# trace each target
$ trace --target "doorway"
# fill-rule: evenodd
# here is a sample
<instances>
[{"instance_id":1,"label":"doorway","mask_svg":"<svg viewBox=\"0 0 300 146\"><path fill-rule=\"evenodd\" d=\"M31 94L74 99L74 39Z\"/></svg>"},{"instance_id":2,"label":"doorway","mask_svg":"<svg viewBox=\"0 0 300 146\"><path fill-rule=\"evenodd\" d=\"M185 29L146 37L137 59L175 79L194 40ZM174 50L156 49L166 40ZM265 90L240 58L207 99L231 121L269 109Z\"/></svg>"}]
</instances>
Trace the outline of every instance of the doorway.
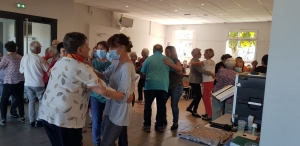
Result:
<instances>
[{"instance_id":1,"label":"doorway","mask_svg":"<svg viewBox=\"0 0 300 146\"><path fill-rule=\"evenodd\" d=\"M57 19L48 18L42 17L23 14L8 12L4 11L0 11L0 53L6 56L6 51L4 47L5 43L9 41L15 41L18 47L18 54L23 56L31 52L29 46L32 41L39 41L42 46L42 51L39 55L44 57L46 48L50 47L52 40L57 39Z\"/></svg>"}]
</instances>

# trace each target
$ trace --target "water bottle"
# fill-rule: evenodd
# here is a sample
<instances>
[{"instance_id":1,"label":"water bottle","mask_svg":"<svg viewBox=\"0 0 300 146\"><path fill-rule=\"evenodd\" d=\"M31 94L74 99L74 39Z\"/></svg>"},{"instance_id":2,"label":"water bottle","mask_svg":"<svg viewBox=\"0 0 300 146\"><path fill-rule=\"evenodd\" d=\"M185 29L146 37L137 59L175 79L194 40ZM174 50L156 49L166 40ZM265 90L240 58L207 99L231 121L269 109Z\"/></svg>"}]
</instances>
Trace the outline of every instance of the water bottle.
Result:
<instances>
[{"instance_id":1,"label":"water bottle","mask_svg":"<svg viewBox=\"0 0 300 146\"><path fill-rule=\"evenodd\" d=\"M257 128L257 124L255 123L253 123L252 126L251 132L252 130L251 134L255 136L256 134Z\"/></svg>"}]
</instances>

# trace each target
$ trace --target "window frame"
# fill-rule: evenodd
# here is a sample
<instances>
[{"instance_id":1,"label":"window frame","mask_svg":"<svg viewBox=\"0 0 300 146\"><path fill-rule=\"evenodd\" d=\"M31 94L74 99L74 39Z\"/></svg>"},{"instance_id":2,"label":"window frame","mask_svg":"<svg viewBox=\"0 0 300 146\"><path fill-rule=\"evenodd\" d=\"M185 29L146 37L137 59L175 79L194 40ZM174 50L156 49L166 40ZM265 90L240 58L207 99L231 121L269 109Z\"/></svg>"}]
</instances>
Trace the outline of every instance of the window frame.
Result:
<instances>
[{"instance_id":1,"label":"window frame","mask_svg":"<svg viewBox=\"0 0 300 146\"><path fill-rule=\"evenodd\" d=\"M255 50L255 51L254 55L253 60L248 60L246 61L244 60L245 63L250 63L255 60L255 59L257 55L258 38L258 30L254 30L250 29L248 30L241 29L239 30L228 30L226 36L227 34L227 39L225 43L225 47L226 49L228 47L227 45L227 41L233 40L237 40L238 41L238 45L237 49L238 49L240 44L240 41L256 41ZM255 34L256 34L254 38L239 38L241 37L235 38L230 38L229 35L230 32L238 32L239 35L241 31L242 32L255 32ZM235 56L238 57L238 50L237 50ZM227 53L226 50L225 48L225 52L226 53Z\"/></svg>"}]
</instances>

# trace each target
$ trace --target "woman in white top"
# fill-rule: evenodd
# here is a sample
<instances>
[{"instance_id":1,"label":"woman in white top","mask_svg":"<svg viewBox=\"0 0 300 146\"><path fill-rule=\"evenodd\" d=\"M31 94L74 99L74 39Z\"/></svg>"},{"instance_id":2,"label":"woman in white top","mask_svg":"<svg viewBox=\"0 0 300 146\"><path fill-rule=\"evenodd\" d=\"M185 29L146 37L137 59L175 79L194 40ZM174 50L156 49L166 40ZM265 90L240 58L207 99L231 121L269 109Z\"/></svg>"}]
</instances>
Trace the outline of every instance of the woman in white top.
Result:
<instances>
[{"instance_id":1,"label":"woman in white top","mask_svg":"<svg viewBox=\"0 0 300 146\"><path fill-rule=\"evenodd\" d=\"M109 53L111 59L115 60L107 70L102 74L99 73L99 76L103 75L103 78L108 82L110 87L116 90L117 92L107 90L104 86L93 87L92 90L97 93L105 96L111 98L106 101L105 109L103 114L105 117L101 124L105 126L104 127L103 137L101 142L101 146L109 146L113 145L115 141L119 138L119 146L128 146L127 133L127 126L129 125L131 116L131 109L132 105L126 101L130 97L132 101L132 96L129 95L134 92L135 82L135 69L130 59L126 53L131 52L132 45L131 42L127 36L123 34L116 34L108 39L108 45L110 49Z\"/></svg>"},{"instance_id":2,"label":"woman in white top","mask_svg":"<svg viewBox=\"0 0 300 146\"><path fill-rule=\"evenodd\" d=\"M75 32L66 34L64 38L64 47L68 54L66 57L62 57L53 67L50 75L48 85L42 99L40 100L39 117L42 120L44 128L53 146L81 146L82 134L82 129L85 125L88 107L90 91L86 86L97 86L99 81L98 77L91 66L84 61L89 55L90 50L86 42L87 38L84 34Z\"/></svg>"}]
</instances>

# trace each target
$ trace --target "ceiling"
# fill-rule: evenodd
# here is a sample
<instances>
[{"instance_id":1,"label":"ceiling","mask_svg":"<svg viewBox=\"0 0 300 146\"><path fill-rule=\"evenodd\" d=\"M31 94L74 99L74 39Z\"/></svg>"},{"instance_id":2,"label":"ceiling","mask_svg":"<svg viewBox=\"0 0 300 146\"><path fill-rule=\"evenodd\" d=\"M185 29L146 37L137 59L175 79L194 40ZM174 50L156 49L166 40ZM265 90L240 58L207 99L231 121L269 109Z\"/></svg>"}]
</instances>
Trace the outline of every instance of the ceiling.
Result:
<instances>
[{"instance_id":1,"label":"ceiling","mask_svg":"<svg viewBox=\"0 0 300 146\"><path fill-rule=\"evenodd\" d=\"M119 12L126 15L167 25L190 24L220 23L228 23L251 22L264 22L271 21L272 19L273 6L274 0L74 0L75 2L94 7L109 10L115 12Z\"/></svg>"}]
</instances>

